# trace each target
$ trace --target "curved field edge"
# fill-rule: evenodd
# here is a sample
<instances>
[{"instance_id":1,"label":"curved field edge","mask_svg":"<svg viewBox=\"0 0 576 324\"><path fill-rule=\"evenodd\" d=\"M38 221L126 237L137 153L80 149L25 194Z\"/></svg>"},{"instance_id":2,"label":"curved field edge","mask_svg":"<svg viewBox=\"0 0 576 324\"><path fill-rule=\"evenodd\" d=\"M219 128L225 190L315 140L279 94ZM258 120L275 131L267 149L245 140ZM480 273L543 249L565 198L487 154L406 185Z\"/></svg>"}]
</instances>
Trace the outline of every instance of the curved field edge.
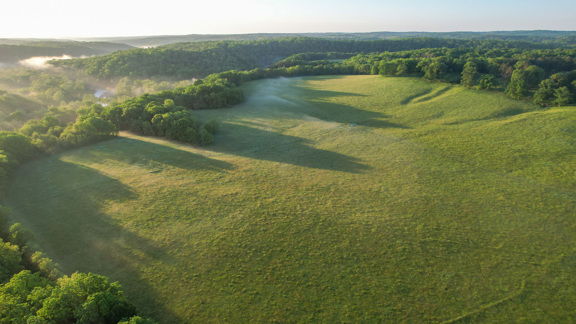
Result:
<instances>
[{"instance_id":1,"label":"curved field edge","mask_svg":"<svg viewBox=\"0 0 576 324\"><path fill-rule=\"evenodd\" d=\"M167 323L174 322L418 321L570 321L575 319L576 285L576 194L576 108L570 107L543 110L499 95L406 78L389 79L372 76L349 76L262 80L244 85L248 101L233 108L197 112L200 118L221 120L224 127L211 148L196 148L167 141L124 134L121 138L36 161L19 169L10 186L8 199L17 219L32 230L40 246L67 271L97 272L119 281L142 312Z\"/></svg>"}]
</instances>

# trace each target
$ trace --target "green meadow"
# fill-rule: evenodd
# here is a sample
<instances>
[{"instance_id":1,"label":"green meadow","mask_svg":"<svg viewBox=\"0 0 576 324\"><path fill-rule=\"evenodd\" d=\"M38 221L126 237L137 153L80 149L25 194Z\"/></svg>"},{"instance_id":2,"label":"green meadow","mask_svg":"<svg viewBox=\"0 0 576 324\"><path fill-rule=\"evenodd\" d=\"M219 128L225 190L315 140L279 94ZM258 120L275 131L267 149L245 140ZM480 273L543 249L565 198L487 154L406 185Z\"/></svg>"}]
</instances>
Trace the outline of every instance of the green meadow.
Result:
<instances>
[{"instance_id":1,"label":"green meadow","mask_svg":"<svg viewBox=\"0 0 576 324\"><path fill-rule=\"evenodd\" d=\"M232 108L193 112L202 120L217 119L222 126L212 147L194 147L156 138L123 134L118 138L29 163L18 170L10 184L7 201L14 212L14 219L32 230L35 242L69 274L75 271L99 273L121 283L140 312L164 323L347 322L576 322L576 107L545 108L507 98L501 93L483 92L410 78L384 78L377 76L337 76L262 80L245 84L246 102Z\"/></svg>"}]
</instances>

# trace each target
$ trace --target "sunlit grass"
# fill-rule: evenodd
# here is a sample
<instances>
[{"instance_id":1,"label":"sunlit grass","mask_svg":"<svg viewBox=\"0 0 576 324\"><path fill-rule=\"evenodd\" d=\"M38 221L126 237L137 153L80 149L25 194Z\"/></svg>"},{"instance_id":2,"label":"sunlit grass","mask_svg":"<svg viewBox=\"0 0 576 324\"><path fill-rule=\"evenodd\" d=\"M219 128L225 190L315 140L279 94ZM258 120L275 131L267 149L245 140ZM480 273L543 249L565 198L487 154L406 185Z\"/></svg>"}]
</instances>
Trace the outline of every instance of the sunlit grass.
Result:
<instances>
[{"instance_id":1,"label":"sunlit grass","mask_svg":"<svg viewBox=\"0 0 576 324\"><path fill-rule=\"evenodd\" d=\"M157 139L130 135L34 162L20 169L10 188L9 202L19 220L32 229L40 245L67 271L92 271L120 281L142 312L165 322L411 322L465 320L492 322L551 322L575 320L576 279L576 109L572 107L545 109L494 94L406 78L351 76L263 80L245 85L248 102L233 108L198 112L199 118L222 120L222 130L212 147L197 148Z\"/></svg>"}]
</instances>

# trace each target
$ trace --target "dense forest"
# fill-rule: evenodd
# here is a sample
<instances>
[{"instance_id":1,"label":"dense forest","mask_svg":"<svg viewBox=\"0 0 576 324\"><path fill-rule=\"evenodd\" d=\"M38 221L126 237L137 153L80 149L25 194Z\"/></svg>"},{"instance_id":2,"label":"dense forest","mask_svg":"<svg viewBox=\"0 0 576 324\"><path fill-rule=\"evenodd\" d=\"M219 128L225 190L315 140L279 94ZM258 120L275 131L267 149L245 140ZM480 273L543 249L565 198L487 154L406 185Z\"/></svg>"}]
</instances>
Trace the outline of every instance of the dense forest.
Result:
<instances>
[{"instance_id":1,"label":"dense forest","mask_svg":"<svg viewBox=\"0 0 576 324\"><path fill-rule=\"evenodd\" d=\"M440 38L416 37L397 39L353 40L338 40L325 38L309 38L261 39L249 41L219 41L179 43L148 49L127 49L131 46L105 43L38 43L19 45L0 45L1 62L15 62L26 57L42 55L99 55L116 50L122 50L110 54L81 59L53 61L55 68L47 70L15 69L3 70L0 74L0 84L8 84L19 91L0 90L0 127L8 131L0 132L0 191L4 191L9 177L19 165L36 158L111 138L124 130L142 135L163 137L196 145L210 145L219 127L217 121L199 121L190 110L230 107L244 101L244 95L239 87L242 83L265 78L317 75L368 74L390 77L419 77L435 82L448 82L479 90L500 91L515 99L530 100L542 106L566 106L576 103L576 50L573 46L576 38L573 33L543 33L526 35L507 33L491 36L502 40L484 39L463 34ZM92 274L74 274L69 277L59 273L58 267L33 244L28 231L19 224L10 225L10 211L0 206L0 316L3 322L19 321L96 322L114 323L129 319L130 323L147 323L151 320L139 318L117 283L109 283L107 278ZM113 84L114 98L96 98L93 92L105 83Z\"/></svg>"},{"instance_id":2,"label":"dense forest","mask_svg":"<svg viewBox=\"0 0 576 324\"><path fill-rule=\"evenodd\" d=\"M256 68L265 68L277 61L298 53L320 52L363 53L395 52L427 48L474 48L479 47L491 49L514 47L521 50L550 48L549 45L521 42L511 43L487 40L480 41L474 40L466 40L423 38L360 41L356 40L335 40L312 38L288 38L268 40L180 43L154 48L121 51L108 55L84 59L64 60L53 62L56 66L69 67L82 70L87 74L103 79L114 77L130 76L135 77L146 77L162 75L180 78L201 78L210 74L230 70L248 70Z\"/></svg>"}]
</instances>

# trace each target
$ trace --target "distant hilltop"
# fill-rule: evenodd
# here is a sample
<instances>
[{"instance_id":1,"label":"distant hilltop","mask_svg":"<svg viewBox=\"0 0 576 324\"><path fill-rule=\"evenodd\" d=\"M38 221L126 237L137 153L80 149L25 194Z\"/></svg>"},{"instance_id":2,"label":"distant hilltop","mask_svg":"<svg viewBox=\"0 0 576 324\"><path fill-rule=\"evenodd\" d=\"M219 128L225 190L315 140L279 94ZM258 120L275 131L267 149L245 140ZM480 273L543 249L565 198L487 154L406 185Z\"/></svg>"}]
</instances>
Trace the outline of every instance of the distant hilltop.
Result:
<instances>
[{"instance_id":1,"label":"distant hilltop","mask_svg":"<svg viewBox=\"0 0 576 324\"><path fill-rule=\"evenodd\" d=\"M264 33L242 34L201 34L179 35L151 36L117 37L87 38L76 38L75 41L93 41L123 44L136 47L152 47L184 42L218 41L227 40L254 40L293 37L309 37L335 39L360 40L369 40L403 38L420 37L464 39L488 39L514 41L547 42L552 42L560 38L573 41L576 45L576 31L533 30L529 31L525 30L519 30L517 31L501 31L479 32L464 31L448 32L390 32L386 31L376 32L354 33L339 32L337 33ZM0 44L23 44L35 41L39 41L39 39L0 39ZM53 39L50 41L57 41Z\"/></svg>"}]
</instances>

